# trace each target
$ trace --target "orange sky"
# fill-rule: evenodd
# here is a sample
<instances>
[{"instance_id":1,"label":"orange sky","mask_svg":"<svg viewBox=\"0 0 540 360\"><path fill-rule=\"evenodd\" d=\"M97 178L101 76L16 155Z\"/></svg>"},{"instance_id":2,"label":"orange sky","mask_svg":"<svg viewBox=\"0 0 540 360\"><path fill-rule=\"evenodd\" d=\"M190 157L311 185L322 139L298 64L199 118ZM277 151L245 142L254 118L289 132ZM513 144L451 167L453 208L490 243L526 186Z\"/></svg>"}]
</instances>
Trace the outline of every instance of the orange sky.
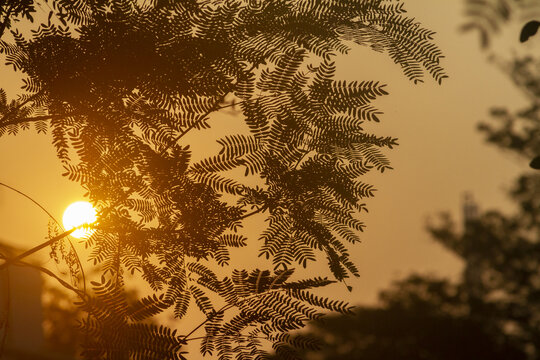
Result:
<instances>
[{"instance_id":1,"label":"orange sky","mask_svg":"<svg viewBox=\"0 0 540 360\"><path fill-rule=\"evenodd\" d=\"M362 236L363 242L351 251L360 268L361 277L350 282L354 289L350 294L341 286L333 289L334 293L354 303L374 302L378 291L391 281L414 271L456 276L460 269L460 262L432 241L424 230L426 217L448 209L460 220L460 202L464 191L471 191L482 207L510 207L502 190L509 187L516 174L528 166L484 143L475 128L479 120L486 117L491 105L522 106L524 102L505 75L485 61L486 55L479 50L476 36L459 34L458 27L463 22L461 1L433 0L410 0L405 2L410 14L427 27L438 32L435 41L447 56L443 64L450 77L440 86L426 78L426 84L416 86L407 80L398 67L388 57L365 48L357 49L338 61L338 76L350 80L377 80L387 83L390 94L376 103L385 114L381 122L366 129L380 135L398 136L400 145L388 154L395 170L382 174L371 174L368 179L379 189L375 198L368 201L369 214L362 219L369 226ZM11 185L31 195L59 218L67 205L82 198L83 191L79 186L60 176L62 169L56 158L49 135L36 135L33 131L0 138L0 181ZM26 249L43 241L47 230L47 218L40 210L23 198L0 187L0 240ZM0 86L15 91L20 83L7 68L0 71ZM246 230L255 236L260 227L256 218L250 220ZM325 269L326 263L320 263L314 271Z\"/></svg>"}]
</instances>

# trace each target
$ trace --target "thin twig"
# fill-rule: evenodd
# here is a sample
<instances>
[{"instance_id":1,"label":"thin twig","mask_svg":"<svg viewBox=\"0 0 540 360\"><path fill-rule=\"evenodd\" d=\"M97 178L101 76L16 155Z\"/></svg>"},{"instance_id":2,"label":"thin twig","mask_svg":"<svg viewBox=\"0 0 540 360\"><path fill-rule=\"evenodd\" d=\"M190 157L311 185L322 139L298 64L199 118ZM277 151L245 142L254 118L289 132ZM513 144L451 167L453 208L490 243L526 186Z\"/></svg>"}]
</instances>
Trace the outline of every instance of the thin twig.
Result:
<instances>
[{"instance_id":1,"label":"thin twig","mask_svg":"<svg viewBox=\"0 0 540 360\"><path fill-rule=\"evenodd\" d=\"M159 154L162 155L179 141L183 137L190 131L196 127L205 120L205 119L210 113L231 107L234 107L241 104L252 101L256 101L268 97L275 96L275 94L271 94L267 95L261 95L255 98L242 100L236 103L215 107L212 108L199 119L190 125L183 131L164 149Z\"/></svg>"},{"instance_id":2,"label":"thin twig","mask_svg":"<svg viewBox=\"0 0 540 360\"><path fill-rule=\"evenodd\" d=\"M2 117L1 121L0 119L0 124L2 123L10 117L10 115L15 114L25 105L29 102L34 100L35 98L43 93L43 90L40 90L40 91L33 95L29 97L25 100L21 102Z\"/></svg>"},{"instance_id":3,"label":"thin twig","mask_svg":"<svg viewBox=\"0 0 540 360\"><path fill-rule=\"evenodd\" d=\"M251 216L264 211L267 209L267 206L260 206L262 207L258 208L257 209L238 218L236 221L243 220Z\"/></svg>"},{"instance_id":4,"label":"thin twig","mask_svg":"<svg viewBox=\"0 0 540 360\"><path fill-rule=\"evenodd\" d=\"M30 255L40 250L69 235L80 227L76 227L72 229L64 232L54 237L49 240L38 245L26 251L15 257L6 259L4 263L0 264L0 270L7 267L11 264L17 262Z\"/></svg>"},{"instance_id":5,"label":"thin twig","mask_svg":"<svg viewBox=\"0 0 540 360\"><path fill-rule=\"evenodd\" d=\"M0 185L5 187L21 195L29 200L37 206L47 214L57 225L60 229L65 230L58 220L43 206L37 201L25 193L4 183L0 182ZM86 292L86 278L82 263L74 246L69 238L68 241L74 254L80 269L82 278L83 286L83 291Z\"/></svg>"},{"instance_id":6,"label":"thin twig","mask_svg":"<svg viewBox=\"0 0 540 360\"><path fill-rule=\"evenodd\" d=\"M160 151L159 155L162 156L172 147L183 137L191 130L197 126L204 121L207 116L212 112L220 110L223 107L215 107L218 103L217 101L215 105L210 108L204 115L202 115L200 119L194 122L190 125L175 138L163 149Z\"/></svg>"},{"instance_id":7,"label":"thin twig","mask_svg":"<svg viewBox=\"0 0 540 360\"><path fill-rule=\"evenodd\" d=\"M41 204L31 197L23 192L4 183L0 182L0 186L3 186L21 195L26 198L32 202L47 214L55 223L59 225L59 223L51 213L44 207Z\"/></svg>"},{"instance_id":8,"label":"thin twig","mask_svg":"<svg viewBox=\"0 0 540 360\"><path fill-rule=\"evenodd\" d=\"M140 233L148 232L152 232L160 234L178 234L185 233L185 231L181 229L178 229L164 230L157 227L153 227L155 228L146 228L138 231L142 232ZM258 208L235 219L232 221L238 221L243 220L249 217L264 211L268 208L267 206L263 206L259 208ZM138 233L136 230L134 233Z\"/></svg>"},{"instance_id":9,"label":"thin twig","mask_svg":"<svg viewBox=\"0 0 540 360\"><path fill-rule=\"evenodd\" d=\"M202 322L193 329L186 335L184 337L182 340L183 341L189 341L189 336L196 332L196 331L204 325L210 320L212 319L212 316L210 315ZM223 306L221 309L216 312L216 314L222 313L235 306L233 305L230 304Z\"/></svg>"},{"instance_id":10,"label":"thin twig","mask_svg":"<svg viewBox=\"0 0 540 360\"><path fill-rule=\"evenodd\" d=\"M237 334L233 335L229 334L216 334L218 335L213 335L213 337L229 337L233 338L238 337L243 337L257 339L265 340L269 340L268 338L259 336L255 336L243 334ZM187 342L190 341L201 340L207 338L206 336L198 336L200 337L196 337L188 339L184 339L182 340Z\"/></svg>"},{"instance_id":11,"label":"thin twig","mask_svg":"<svg viewBox=\"0 0 540 360\"><path fill-rule=\"evenodd\" d=\"M234 304L228 304L224 306L215 313L217 314L222 313L234 307L238 307L240 303L250 300L257 297L267 295L267 294L286 290L287 289L270 289L264 292L251 295L239 300ZM190 341L189 336L196 332L200 328L205 324L212 319L211 314L202 322L192 330L188 334L183 337L182 341Z\"/></svg>"},{"instance_id":12,"label":"thin twig","mask_svg":"<svg viewBox=\"0 0 540 360\"><path fill-rule=\"evenodd\" d=\"M43 267L26 262L20 261L12 262L11 266L29 267L37 270L53 278L59 282L62 286L74 292L84 301L88 296L85 292L78 289L74 287L56 275L50 270Z\"/></svg>"},{"instance_id":13,"label":"thin twig","mask_svg":"<svg viewBox=\"0 0 540 360\"><path fill-rule=\"evenodd\" d=\"M63 118L81 115L86 115L83 113L79 112L75 112L73 113L61 114L39 115L41 116L27 117L25 118L12 120L4 123L0 123L0 126L3 127L11 125L17 125L22 123L31 122L35 122L45 120L61 119Z\"/></svg>"}]
</instances>

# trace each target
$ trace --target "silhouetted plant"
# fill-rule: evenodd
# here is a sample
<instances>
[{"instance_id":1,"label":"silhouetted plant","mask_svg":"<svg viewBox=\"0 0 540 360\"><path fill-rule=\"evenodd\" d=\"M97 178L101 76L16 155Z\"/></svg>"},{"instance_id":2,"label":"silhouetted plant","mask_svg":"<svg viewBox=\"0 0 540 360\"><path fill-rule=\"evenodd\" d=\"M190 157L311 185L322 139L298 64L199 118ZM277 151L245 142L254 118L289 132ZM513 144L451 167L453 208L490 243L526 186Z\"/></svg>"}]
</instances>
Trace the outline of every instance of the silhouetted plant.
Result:
<instances>
[{"instance_id":1,"label":"silhouetted plant","mask_svg":"<svg viewBox=\"0 0 540 360\"><path fill-rule=\"evenodd\" d=\"M535 0L465 0L465 13L467 20L461 29L464 31L477 31L480 37L480 44L483 49L490 49L492 38L497 35L514 20L519 19L531 20L530 17L540 15L540 3ZM529 32L535 29L535 21L529 21L527 29L518 34L515 38L523 42L530 36L534 34Z\"/></svg>"},{"instance_id":2,"label":"silhouetted plant","mask_svg":"<svg viewBox=\"0 0 540 360\"><path fill-rule=\"evenodd\" d=\"M442 215L440 225L430 225L429 229L434 239L463 260L465 267L460 281L456 282L424 275L413 275L395 283L387 290L380 293L380 306L361 306L354 310L355 316L332 316L312 323L309 331L302 336L317 338L325 344L319 351L303 350L302 358L315 360L362 359L434 359L539 359L540 338L540 177L534 170L529 170L517 179L510 193L519 211L509 215L507 210L467 211L464 231L459 229L449 214ZM519 156L524 161L540 150L538 133L540 126L537 106L538 96L533 96L533 104L524 111L511 112L501 108L491 111L494 119L479 126L488 141ZM529 84L540 79L538 72L523 71L539 68L522 66L536 63L532 58L513 62L511 74ZM519 86L527 92L525 83L517 82Z\"/></svg>"},{"instance_id":3,"label":"silhouetted plant","mask_svg":"<svg viewBox=\"0 0 540 360\"><path fill-rule=\"evenodd\" d=\"M388 92L377 81L335 81L335 58L357 43L387 53L413 82L421 82L426 71L439 83L446 76L439 64L441 53L432 41L433 33L405 16L403 4L392 1L371 0L171 1L55 1L52 15L31 34L12 31L14 42L0 42L6 63L25 76L24 94L9 105L4 93L0 99L0 134L15 134L33 124L38 132L52 132L53 144L69 178L83 185L90 200L99 208L99 223L85 244L91 251L89 259L102 273L92 284L92 294L80 294L80 307L89 314L81 325L85 335L83 358L140 359L185 358L185 345L192 340L201 340L201 352L223 358L249 359L265 357L264 343L269 343L284 358L294 358L292 347L314 347L313 341L290 337L287 333L321 316L321 309L349 313L352 308L348 304L316 295L312 290L359 274L349 257L347 243L356 243L364 225L356 216L365 208L364 199L373 196L374 187L361 181L361 176L374 168L381 172L391 167L381 149L397 146L397 139L364 132L364 122L378 122L381 113L371 103ZM186 134L209 127L222 109L239 105L245 130L220 136L220 152L192 161L192 151L186 141ZM244 247L249 240L240 232L243 220L259 213L268 221L260 237L260 255L270 260L274 269L242 269L240 264L229 264L231 248ZM176 318L183 318L192 304L202 312L205 320L191 332L141 322L171 308ZM153 292L133 305L125 301L125 283L135 272L148 283ZM320 277L302 278L293 267L304 266L324 256L335 280ZM58 241L53 248L59 259L74 262ZM198 329L204 330L204 336L194 336ZM51 227L51 239L59 233ZM75 278L81 270L72 266Z\"/></svg>"},{"instance_id":4,"label":"silhouetted plant","mask_svg":"<svg viewBox=\"0 0 540 360\"><path fill-rule=\"evenodd\" d=\"M34 6L34 0L0 0L0 36L1 38L6 29L10 29L13 21L17 21L21 18L28 20L33 21L32 13L35 11Z\"/></svg>"},{"instance_id":5,"label":"silhouetted plant","mask_svg":"<svg viewBox=\"0 0 540 360\"><path fill-rule=\"evenodd\" d=\"M520 34L520 42L524 42L528 41L530 37L534 36L537 32L540 25L540 22L534 20L530 20L532 21L527 22L523 27Z\"/></svg>"},{"instance_id":6,"label":"silhouetted plant","mask_svg":"<svg viewBox=\"0 0 540 360\"><path fill-rule=\"evenodd\" d=\"M505 211L494 210L485 212L470 220L464 232L457 232L448 217L443 226L431 229L437 240L464 259L466 264L464 282L471 298L474 313L506 335L522 343L522 348L527 348L535 354L533 358L539 358L537 346L540 342L540 275L538 271L540 265L540 176L536 170L529 170L518 177L508 193L517 206L518 212L510 215ZM530 105L519 111L510 111L503 107L494 107L491 111L491 121L482 122L479 127L486 136L487 141L514 154L517 160L527 163L536 155L540 153L540 93L537 86L540 80L540 64L537 59L530 57L510 59L503 67L518 86L530 100Z\"/></svg>"},{"instance_id":7,"label":"silhouetted plant","mask_svg":"<svg viewBox=\"0 0 540 360\"><path fill-rule=\"evenodd\" d=\"M516 213L508 214L508 209L479 212L473 203L466 204L464 229L459 229L449 214L442 215L440 224L428 226L435 240L463 260L465 267L460 282L455 282L424 275L413 275L396 283L380 294L380 307L359 307L353 316L335 316L314 323L309 335L322 339L327 344L317 353L305 351L303 355L309 359L539 359L540 323L540 175L524 166L524 174L518 177L509 194L517 207ZM500 55L493 57L531 103L523 109L513 112L500 105L491 109L491 120L480 123L479 130L485 135L486 141L510 152L525 165L529 160L540 153L540 63L538 57L526 56L504 60ZM474 19L493 16L489 1L467 1L477 9ZM493 30L486 29L486 34L493 35ZM500 1L492 3L502 4L511 2Z\"/></svg>"},{"instance_id":8,"label":"silhouetted plant","mask_svg":"<svg viewBox=\"0 0 540 360\"><path fill-rule=\"evenodd\" d=\"M472 315L486 324L504 337L515 343L530 358L536 359L540 357L538 346L540 342L540 274L538 270L540 266L540 176L537 172L529 170L518 177L509 192L510 197L517 206L517 212L509 214L505 211L493 210L484 212L473 218L467 220L465 230L461 232L456 231L449 216L442 226L430 228L436 240L465 260L466 265L463 283L470 299ZM509 110L503 106L493 107L490 112L491 119L480 123L479 129L485 136L487 141L514 155L517 161L529 162L533 169L538 167L537 159L540 152L540 60L537 56L525 55L508 57L497 52L490 57L510 78L528 101L530 105L518 110ZM538 2L515 2L510 10L515 12L514 19L522 12L538 10ZM524 42L533 35L534 22L530 22L521 29L520 42ZM535 37L528 40L534 41Z\"/></svg>"},{"instance_id":9,"label":"silhouetted plant","mask_svg":"<svg viewBox=\"0 0 540 360\"><path fill-rule=\"evenodd\" d=\"M304 335L321 339L325 344L319 351L305 351L303 359L346 360L350 359L383 360L397 359L404 360L443 360L461 359L465 360L484 359L511 359L518 360L527 358L521 349L492 331L486 323L484 318L478 317L471 311L467 292L461 284L457 285L447 280L423 275L412 275L407 278L396 282L388 289L379 294L380 304L377 306L363 306L356 308L354 316L330 316L311 324L309 333Z\"/></svg>"}]
</instances>

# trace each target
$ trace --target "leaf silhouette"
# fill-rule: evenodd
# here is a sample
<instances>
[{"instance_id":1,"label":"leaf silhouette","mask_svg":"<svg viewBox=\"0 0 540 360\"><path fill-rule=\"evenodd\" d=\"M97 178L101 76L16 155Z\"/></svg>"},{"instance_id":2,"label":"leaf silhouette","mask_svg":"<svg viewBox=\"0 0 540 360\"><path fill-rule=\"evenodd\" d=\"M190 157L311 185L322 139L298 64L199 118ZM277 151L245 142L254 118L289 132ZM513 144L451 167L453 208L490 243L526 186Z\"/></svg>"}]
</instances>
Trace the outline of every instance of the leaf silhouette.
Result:
<instances>
[{"instance_id":1,"label":"leaf silhouette","mask_svg":"<svg viewBox=\"0 0 540 360\"><path fill-rule=\"evenodd\" d=\"M540 22L532 20L525 24L522 29L520 33L520 42L526 42L528 39L536 34L540 26Z\"/></svg>"},{"instance_id":2,"label":"leaf silhouette","mask_svg":"<svg viewBox=\"0 0 540 360\"><path fill-rule=\"evenodd\" d=\"M25 77L24 93L11 103L0 93L0 136L18 133L34 124L39 133L48 131L67 178L80 184L100 210L100 223L85 244L89 250L88 260L97 270L92 292L79 303L88 315L81 328L91 334L83 347L84 358L181 358L187 342L202 339L201 352L221 358L261 359L271 346L287 357L295 357L289 346L311 346L309 342L292 340L284 334L302 328L307 321L321 317L325 311L350 312L350 305L309 291L360 274L350 255L350 246L359 242L365 224L359 218L376 189L362 178L373 169L382 172L391 168L386 151L397 145L397 139L367 132L363 124L383 121L383 113L373 104L378 98L389 95L384 84L374 80L346 81L337 79L336 57L347 54L352 46L367 46L386 53L414 84L432 78L439 83L447 76L441 65L442 53L433 42L434 33L407 17L404 6L399 1L359 0L288 1L196 1L81 0L77 1L53 0L51 17L28 35L12 30L13 41L0 41L0 52L8 65ZM170 311L178 320L192 314L202 318L199 327L175 330L143 323L164 311ZM246 270L233 256L235 249L253 244L269 264ZM140 276L152 290L132 305L124 297L129 277ZM295 267L308 268L314 261L325 261L334 278L304 277ZM229 121L231 108L238 115L214 141L203 132L219 121ZM260 242L244 234L241 226L251 217L261 220ZM205 141L203 149L193 140L196 136Z\"/></svg>"}]
</instances>

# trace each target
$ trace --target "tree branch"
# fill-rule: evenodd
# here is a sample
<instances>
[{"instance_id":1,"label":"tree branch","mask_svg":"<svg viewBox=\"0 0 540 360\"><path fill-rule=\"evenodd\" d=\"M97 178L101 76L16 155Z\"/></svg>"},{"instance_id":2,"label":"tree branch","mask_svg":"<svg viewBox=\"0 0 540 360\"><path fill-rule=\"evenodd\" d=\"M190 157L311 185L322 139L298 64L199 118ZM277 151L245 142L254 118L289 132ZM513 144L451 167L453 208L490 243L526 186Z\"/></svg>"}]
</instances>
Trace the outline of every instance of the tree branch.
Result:
<instances>
[{"instance_id":1,"label":"tree branch","mask_svg":"<svg viewBox=\"0 0 540 360\"><path fill-rule=\"evenodd\" d=\"M0 119L0 127L3 127L11 125L17 125L28 122L28 123L46 120L60 119L68 117L80 115L84 115L84 113L77 112L73 112L75 113L61 114L42 115L40 116L30 117L19 119L17 119L5 122L3 123ZM5 116L2 120L6 119L9 117Z\"/></svg>"},{"instance_id":2,"label":"tree branch","mask_svg":"<svg viewBox=\"0 0 540 360\"><path fill-rule=\"evenodd\" d=\"M4 183L0 182L0 186L3 186L21 195L26 198L32 202L47 214L56 224L60 226L59 222L58 222L52 214L38 202L28 195L19 190L8 185Z\"/></svg>"},{"instance_id":3,"label":"tree branch","mask_svg":"<svg viewBox=\"0 0 540 360\"><path fill-rule=\"evenodd\" d=\"M0 270L1 270L16 262L18 262L24 258L44 248L69 235L82 226L80 226L64 232L54 237L49 240L38 245L14 257L6 259L4 263L0 264Z\"/></svg>"},{"instance_id":4,"label":"tree branch","mask_svg":"<svg viewBox=\"0 0 540 360\"><path fill-rule=\"evenodd\" d=\"M183 131L168 145L162 150L160 151L159 155L162 156L172 147L184 136L190 131L198 125L211 113L220 109L219 107L215 108L216 103L213 107L204 114L201 118L190 125Z\"/></svg>"},{"instance_id":5,"label":"tree branch","mask_svg":"<svg viewBox=\"0 0 540 360\"><path fill-rule=\"evenodd\" d=\"M247 213L243 215L239 218L238 217L237 221L246 219L247 218L258 213L265 211L268 207L265 205L264 205L259 208L251 212Z\"/></svg>"},{"instance_id":6,"label":"tree branch","mask_svg":"<svg viewBox=\"0 0 540 360\"><path fill-rule=\"evenodd\" d=\"M216 314L224 312L236 306L237 307L241 303L257 297L267 295L268 293L272 293L286 290L284 289L270 289L264 292L251 295L239 300L234 304L228 304L224 306L216 312ZM200 328L210 320L212 319L211 314L202 322L192 330L186 335L184 337L181 341L190 341L195 338L189 339L189 336L196 332Z\"/></svg>"},{"instance_id":7,"label":"tree branch","mask_svg":"<svg viewBox=\"0 0 540 360\"><path fill-rule=\"evenodd\" d=\"M56 275L51 271L43 267L26 262L18 261L16 262L12 262L13 267L14 266L27 267L35 269L53 278L59 282L62 286L74 292L83 300L88 296L85 292L78 289L74 287Z\"/></svg>"},{"instance_id":8,"label":"tree branch","mask_svg":"<svg viewBox=\"0 0 540 360\"><path fill-rule=\"evenodd\" d=\"M210 110L202 116L200 120L196 121L189 126L181 133L164 149L159 154L162 155L179 141L183 137L190 131L202 122L210 113L231 107L234 107L250 101L256 101L268 97L274 96L277 94L270 94L266 95L262 95L251 99L242 100L237 103L230 104L216 107ZM309 93L309 90L305 91Z\"/></svg>"},{"instance_id":9,"label":"tree branch","mask_svg":"<svg viewBox=\"0 0 540 360\"><path fill-rule=\"evenodd\" d=\"M213 335L213 337L229 337L233 338L236 337L240 337L258 339L265 340L269 340L268 338L259 336L255 336L243 334L237 334L233 335L229 334L216 334L218 335ZM206 336L198 336L200 337L194 337L189 339L185 339L181 340L186 342L190 341L201 340L206 338Z\"/></svg>"}]
</instances>

